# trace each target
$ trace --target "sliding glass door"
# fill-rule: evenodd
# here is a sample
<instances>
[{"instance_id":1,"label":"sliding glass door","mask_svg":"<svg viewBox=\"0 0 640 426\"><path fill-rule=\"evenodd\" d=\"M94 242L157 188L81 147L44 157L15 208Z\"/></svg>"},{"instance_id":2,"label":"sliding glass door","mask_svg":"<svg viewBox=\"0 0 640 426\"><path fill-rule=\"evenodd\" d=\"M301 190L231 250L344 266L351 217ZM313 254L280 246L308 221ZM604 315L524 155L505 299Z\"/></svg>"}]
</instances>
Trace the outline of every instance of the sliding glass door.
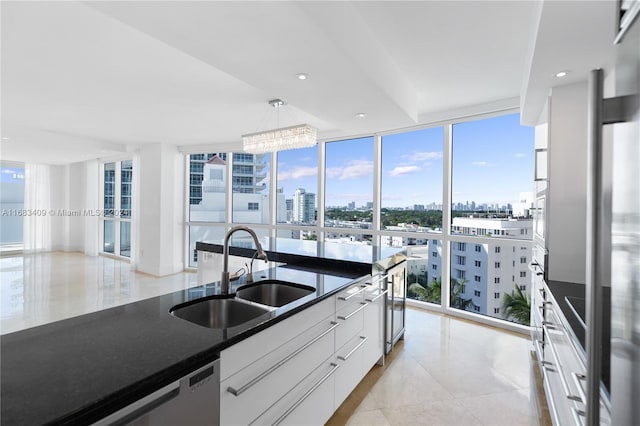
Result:
<instances>
[{"instance_id":1,"label":"sliding glass door","mask_svg":"<svg viewBox=\"0 0 640 426\"><path fill-rule=\"evenodd\" d=\"M118 256L131 257L131 233L133 164L131 160L104 163L102 168L103 188L101 217L102 221L101 231L101 252Z\"/></svg>"}]
</instances>

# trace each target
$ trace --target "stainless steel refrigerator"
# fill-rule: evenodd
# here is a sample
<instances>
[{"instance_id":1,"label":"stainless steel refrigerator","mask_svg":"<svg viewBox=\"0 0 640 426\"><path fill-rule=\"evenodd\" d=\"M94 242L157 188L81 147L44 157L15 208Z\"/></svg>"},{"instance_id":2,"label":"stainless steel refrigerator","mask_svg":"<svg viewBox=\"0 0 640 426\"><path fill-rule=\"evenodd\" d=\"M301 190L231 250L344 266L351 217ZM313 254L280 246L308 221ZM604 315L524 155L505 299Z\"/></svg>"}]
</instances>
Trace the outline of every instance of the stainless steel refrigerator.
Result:
<instances>
[{"instance_id":1,"label":"stainless steel refrigerator","mask_svg":"<svg viewBox=\"0 0 640 426\"><path fill-rule=\"evenodd\" d=\"M636 425L640 423L640 94L640 0L621 0L619 4L616 41L615 96L603 98L603 70L592 70L589 81L588 149L587 242L586 308L587 324L586 347L587 359L587 400L586 425L599 425L600 375L603 363L610 360L610 382L611 424L616 425ZM607 282L609 267L611 271L611 310L603 306L603 282ZM609 125L612 136L612 156L603 155L603 132ZM608 339L606 331L610 331L610 354L604 351L603 336ZM603 171L611 170L611 186L603 184L608 180ZM610 330L603 330L607 323L610 318ZM604 249L610 240L611 250Z\"/></svg>"}]
</instances>

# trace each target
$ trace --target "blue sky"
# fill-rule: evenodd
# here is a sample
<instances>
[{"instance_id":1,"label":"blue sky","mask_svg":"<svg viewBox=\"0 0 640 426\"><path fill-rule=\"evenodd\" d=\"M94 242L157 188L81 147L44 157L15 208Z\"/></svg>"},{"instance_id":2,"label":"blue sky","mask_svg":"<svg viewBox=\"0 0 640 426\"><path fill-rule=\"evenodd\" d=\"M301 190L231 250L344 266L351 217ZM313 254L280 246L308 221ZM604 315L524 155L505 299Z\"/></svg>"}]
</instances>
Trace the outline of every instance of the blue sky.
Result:
<instances>
[{"instance_id":1,"label":"blue sky","mask_svg":"<svg viewBox=\"0 0 640 426\"><path fill-rule=\"evenodd\" d=\"M453 202L500 203L516 203L520 192L531 191L533 184L533 157L534 129L519 125L519 113L453 125ZM443 128L439 127L384 136L382 142L382 207L404 207L416 204L442 203ZM373 137L327 143L326 206L342 206L354 201L358 207L373 199ZM300 186L310 192L317 192L317 147L278 152L278 186L283 187L286 198L291 198L294 191Z\"/></svg>"}]
</instances>

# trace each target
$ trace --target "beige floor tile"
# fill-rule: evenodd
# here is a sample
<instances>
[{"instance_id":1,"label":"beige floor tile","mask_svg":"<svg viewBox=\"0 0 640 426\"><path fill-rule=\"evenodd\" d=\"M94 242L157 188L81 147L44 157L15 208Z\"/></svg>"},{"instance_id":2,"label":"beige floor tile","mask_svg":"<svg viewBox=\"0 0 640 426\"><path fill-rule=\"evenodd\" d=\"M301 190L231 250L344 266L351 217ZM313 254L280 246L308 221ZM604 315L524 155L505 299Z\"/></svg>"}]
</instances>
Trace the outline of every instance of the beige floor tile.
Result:
<instances>
[{"instance_id":1,"label":"beige floor tile","mask_svg":"<svg viewBox=\"0 0 640 426\"><path fill-rule=\"evenodd\" d=\"M362 411L354 413L348 420L345 424L351 426L356 426L360 425L365 426L392 426L384 415L381 410L372 410L370 411Z\"/></svg>"},{"instance_id":2,"label":"beige floor tile","mask_svg":"<svg viewBox=\"0 0 640 426\"><path fill-rule=\"evenodd\" d=\"M491 426L516 426L520 425L525 426L536 425L538 421L535 415L535 409L530 400L528 390L523 389L517 391L493 394L467 398L457 400L470 412L484 425Z\"/></svg>"},{"instance_id":3,"label":"beige floor tile","mask_svg":"<svg viewBox=\"0 0 640 426\"><path fill-rule=\"evenodd\" d=\"M54 252L34 255L0 257L0 281L2 288L0 323L0 333L3 334L124 304L188 288L197 285L197 275L188 271L165 277L156 277L134 271L129 263L102 256L85 256L79 253Z\"/></svg>"},{"instance_id":4,"label":"beige floor tile","mask_svg":"<svg viewBox=\"0 0 640 426\"><path fill-rule=\"evenodd\" d=\"M384 374L372 388L370 392L372 399L367 397L363 402L363 408L388 408L420 404L432 401L449 399L453 396L425 370L415 359L405 352L402 356L398 356L386 370Z\"/></svg>"},{"instance_id":5,"label":"beige floor tile","mask_svg":"<svg viewBox=\"0 0 640 426\"><path fill-rule=\"evenodd\" d=\"M458 401L452 400L448 401L438 401L422 404L382 410L391 425L431 425L454 426L470 426L481 425L477 418L467 411Z\"/></svg>"}]
</instances>

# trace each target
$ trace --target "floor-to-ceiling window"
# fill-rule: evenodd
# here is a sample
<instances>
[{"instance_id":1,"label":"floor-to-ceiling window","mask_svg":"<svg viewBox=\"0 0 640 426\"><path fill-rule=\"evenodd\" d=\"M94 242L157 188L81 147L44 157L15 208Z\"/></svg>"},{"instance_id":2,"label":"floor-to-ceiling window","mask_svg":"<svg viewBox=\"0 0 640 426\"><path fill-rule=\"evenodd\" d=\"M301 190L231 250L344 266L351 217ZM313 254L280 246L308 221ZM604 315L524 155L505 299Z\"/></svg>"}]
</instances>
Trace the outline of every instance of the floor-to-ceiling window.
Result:
<instances>
[{"instance_id":1,"label":"floor-to-ceiling window","mask_svg":"<svg viewBox=\"0 0 640 426\"><path fill-rule=\"evenodd\" d=\"M426 302L441 304L440 285L442 269L440 262L442 254L443 155L444 127L431 128L395 133L382 136L381 145L381 170L380 227L382 232L381 245L406 248L407 252L407 285L409 297Z\"/></svg>"},{"instance_id":2,"label":"floor-to-ceiling window","mask_svg":"<svg viewBox=\"0 0 640 426\"><path fill-rule=\"evenodd\" d=\"M126 257L131 257L131 249L132 231L131 227L132 217L133 162L129 160L110 162L102 164L102 227L101 252Z\"/></svg>"},{"instance_id":3,"label":"floor-to-ceiling window","mask_svg":"<svg viewBox=\"0 0 640 426\"><path fill-rule=\"evenodd\" d=\"M188 157L189 177L189 266L196 266L195 241L222 241L225 231L233 225L246 224L254 228L264 243L275 241L278 250L299 252L342 259L349 247L362 247L398 248L406 250L408 296L433 308L461 315L480 315L517 322L521 320L505 312L509 302L528 293L531 227L530 194L533 178L533 130L519 125L519 113L498 116L482 117L428 127L341 140L322 141L316 147L259 155L242 153L224 154L193 154ZM246 236L237 235L232 245L252 246ZM233 169L227 170L227 159Z\"/></svg>"},{"instance_id":4,"label":"floor-to-ceiling window","mask_svg":"<svg viewBox=\"0 0 640 426\"><path fill-rule=\"evenodd\" d=\"M195 241L215 241L223 237L227 220L227 195L228 163L231 156L226 153L196 153L187 156L188 184L188 225L187 229L188 235L188 267L197 267L197 253L195 249Z\"/></svg>"},{"instance_id":5,"label":"floor-to-ceiling window","mask_svg":"<svg viewBox=\"0 0 640 426\"><path fill-rule=\"evenodd\" d=\"M373 196L374 168L373 164L374 148L374 137L364 137L360 138L329 142L325 144L325 149L324 226L325 255L338 258L345 248L339 249L331 244L359 244L371 245L373 237L371 231L373 227ZM335 249L336 255L330 256Z\"/></svg>"},{"instance_id":6,"label":"floor-to-ceiling window","mask_svg":"<svg viewBox=\"0 0 640 426\"><path fill-rule=\"evenodd\" d=\"M0 251L14 251L23 249L23 227L24 205L25 173L24 164L20 163L1 162L0 167L0 209L2 213L0 236Z\"/></svg>"},{"instance_id":7,"label":"floor-to-ceiling window","mask_svg":"<svg viewBox=\"0 0 640 426\"><path fill-rule=\"evenodd\" d=\"M527 265L531 259L531 246L528 241L532 239L533 169L534 138L532 129L519 125L519 114L510 114L456 124L452 125L452 191L450 252L452 293L451 307L465 310L496 318L528 323L527 293L531 279Z\"/></svg>"}]
</instances>

